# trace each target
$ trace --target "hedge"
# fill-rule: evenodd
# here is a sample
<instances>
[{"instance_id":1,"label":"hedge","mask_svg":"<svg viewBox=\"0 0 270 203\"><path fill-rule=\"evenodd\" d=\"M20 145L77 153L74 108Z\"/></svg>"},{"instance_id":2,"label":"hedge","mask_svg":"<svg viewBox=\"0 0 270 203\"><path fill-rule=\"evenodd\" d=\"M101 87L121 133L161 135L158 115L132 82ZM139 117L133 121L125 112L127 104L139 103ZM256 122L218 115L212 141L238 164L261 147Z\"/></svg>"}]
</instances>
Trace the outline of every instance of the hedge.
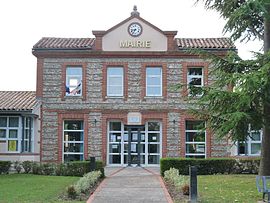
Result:
<instances>
[{"instance_id":1,"label":"hedge","mask_svg":"<svg viewBox=\"0 0 270 203\"><path fill-rule=\"evenodd\" d=\"M48 175L67 176L82 176L87 173L90 172L90 161L72 161L74 162L69 162L60 164L50 163L44 163L32 162L31 170L29 172L34 174L41 175ZM104 170L104 166L102 161L96 161L96 170L102 171L101 172L101 178L105 177Z\"/></svg>"},{"instance_id":2,"label":"hedge","mask_svg":"<svg viewBox=\"0 0 270 203\"><path fill-rule=\"evenodd\" d=\"M11 167L11 162L9 161L0 161L0 174L5 173L3 174L7 174L9 171L10 165Z\"/></svg>"},{"instance_id":3,"label":"hedge","mask_svg":"<svg viewBox=\"0 0 270 203\"><path fill-rule=\"evenodd\" d=\"M260 159L244 159L222 158L210 158L206 159L178 158L162 158L160 161L160 171L162 176L164 176L165 171L170 169L171 168L175 168L179 170L179 174L186 175L190 174L189 173L189 166L197 166L198 171L198 175L224 174L229 174L234 173L239 174L243 173L256 174L258 173L258 171Z\"/></svg>"}]
</instances>

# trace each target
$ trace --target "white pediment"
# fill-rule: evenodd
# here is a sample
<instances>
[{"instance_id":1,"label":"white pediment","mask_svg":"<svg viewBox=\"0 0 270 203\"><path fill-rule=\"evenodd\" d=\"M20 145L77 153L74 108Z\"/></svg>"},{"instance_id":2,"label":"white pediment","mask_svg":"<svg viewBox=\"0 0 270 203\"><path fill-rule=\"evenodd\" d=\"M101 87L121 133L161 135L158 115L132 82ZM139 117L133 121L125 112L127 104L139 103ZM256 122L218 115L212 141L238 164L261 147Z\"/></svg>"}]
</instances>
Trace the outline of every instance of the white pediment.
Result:
<instances>
[{"instance_id":1,"label":"white pediment","mask_svg":"<svg viewBox=\"0 0 270 203\"><path fill-rule=\"evenodd\" d=\"M150 24L144 21L139 18L134 17L113 29L109 30L102 38L102 50L105 51L167 51L167 37L159 30ZM134 23L138 23L142 28L140 35L135 37L129 33L129 26Z\"/></svg>"}]
</instances>

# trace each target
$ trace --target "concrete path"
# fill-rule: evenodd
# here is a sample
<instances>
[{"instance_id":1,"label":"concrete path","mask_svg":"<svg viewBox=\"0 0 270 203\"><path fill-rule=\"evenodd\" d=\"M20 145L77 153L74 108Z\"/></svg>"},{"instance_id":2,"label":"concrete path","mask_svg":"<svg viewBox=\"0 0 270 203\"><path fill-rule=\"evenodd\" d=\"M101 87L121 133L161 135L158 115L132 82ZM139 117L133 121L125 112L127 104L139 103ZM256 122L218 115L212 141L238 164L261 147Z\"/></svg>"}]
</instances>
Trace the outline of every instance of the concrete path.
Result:
<instances>
[{"instance_id":1,"label":"concrete path","mask_svg":"<svg viewBox=\"0 0 270 203\"><path fill-rule=\"evenodd\" d=\"M167 191L159 174L159 168L148 168L146 169L138 167L128 167L126 168L106 168L105 173L107 177L100 185L94 193L92 194L87 202L90 203L139 203L149 203L153 202L158 203L163 203L172 202L170 197Z\"/></svg>"}]
</instances>

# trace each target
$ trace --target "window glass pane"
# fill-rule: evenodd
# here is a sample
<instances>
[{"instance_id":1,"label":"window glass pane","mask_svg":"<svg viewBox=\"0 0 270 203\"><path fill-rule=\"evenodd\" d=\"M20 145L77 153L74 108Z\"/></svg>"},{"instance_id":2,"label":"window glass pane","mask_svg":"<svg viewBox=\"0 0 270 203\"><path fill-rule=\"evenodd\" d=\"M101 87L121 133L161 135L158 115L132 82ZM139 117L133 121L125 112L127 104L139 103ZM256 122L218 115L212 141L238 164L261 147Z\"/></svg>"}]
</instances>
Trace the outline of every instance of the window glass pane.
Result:
<instances>
[{"instance_id":1,"label":"window glass pane","mask_svg":"<svg viewBox=\"0 0 270 203\"><path fill-rule=\"evenodd\" d=\"M109 126L110 124L110 129L109 127L110 131L121 131L121 122L110 122Z\"/></svg>"},{"instance_id":2,"label":"window glass pane","mask_svg":"<svg viewBox=\"0 0 270 203\"><path fill-rule=\"evenodd\" d=\"M147 76L152 75L161 75L161 70L163 69L159 68L155 68L149 67L150 68L146 68L146 72Z\"/></svg>"},{"instance_id":3,"label":"window glass pane","mask_svg":"<svg viewBox=\"0 0 270 203\"><path fill-rule=\"evenodd\" d=\"M196 85L201 86L202 84L202 78L190 78L189 80L189 84L192 85Z\"/></svg>"},{"instance_id":4,"label":"window glass pane","mask_svg":"<svg viewBox=\"0 0 270 203\"><path fill-rule=\"evenodd\" d=\"M205 133L201 132L186 132L186 142L205 142Z\"/></svg>"},{"instance_id":5,"label":"window glass pane","mask_svg":"<svg viewBox=\"0 0 270 203\"><path fill-rule=\"evenodd\" d=\"M110 144L109 147L109 153L121 153L121 144Z\"/></svg>"},{"instance_id":6,"label":"window glass pane","mask_svg":"<svg viewBox=\"0 0 270 203\"><path fill-rule=\"evenodd\" d=\"M161 96L161 88L159 87L147 87L147 96Z\"/></svg>"},{"instance_id":7,"label":"window glass pane","mask_svg":"<svg viewBox=\"0 0 270 203\"><path fill-rule=\"evenodd\" d=\"M64 124L64 129L67 130L83 130L83 122L81 121L65 121Z\"/></svg>"},{"instance_id":8,"label":"window glass pane","mask_svg":"<svg viewBox=\"0 0 270 203\"><path fill-rule=\"evenodd\" d=\"M109 97L111 95L123 96L123 93L122 86L114 87L116 86L109 86L108 89L108 93Z\"/></svg>"},{"instance_id":9,"label":"window glass pane","mask_svg":"<svg viewBox=\"0 0 270 203\"><path fill-rule=\"evenodd\" d=\"M0 129L0 138L6 138L6 129Z\"/></svg>"},{"instance_id":10,"label":"window glass pane","mask_svg":"<svg viewBox=\"0 0 270 203\"><path fill-rule=\"evenodd\" d=\"M109 155L109 164L120 164L121 162L121 156L119 155Z\"/></svg>"},{"instance_id":11,"label":"window glass pane","mask_svg":"<svg viewBox=\"0 0 270 203\"><path fill-rule=\"evenodd\" d=\"M159 164L159 158L160 160L159 155L149 155L148 158L148 164Z\"/></svg>"},{"instance_id":12,"label":"window glass pane","mask_svg":"<svg viewBox=\"0 0 270 203\"><path fill-rule=\"evenodd\" d=\"M18 141L16 140L9 140L8 143L8 151L10 151L14 152L18 151Z\"/></svg>"},{"instance_id":13,"label":"window glass pane","mask_svg":"<svg viewBox=\"0 0 270 203\"><path fill-rule=\"evenodd\" d=\"M252 132L251 133L251 141L260 141L261 140L260 135L260 131L254 131Z\"/></svg>"},{"instance_id":14,"label":"window glass pane","mask_svg":"<svg viewBox=\"0 0 270 203\"><path fill-rule=\"evenodd\" d=\"M201 130L204 126L204 121L186 121L186 130Z\"/></svg>"},{"instance_id":15,"label":"window glass pane","mask_svg":"<svg viewBox=\"0 0 270 203\"><path fill-rule=\"evenodd\" d=\"M121 142L121 133L110 133L109 136L109 141L112 142Z\"/></svg>"},{"instance_id":16,"label":"window glass pane","mask_svg":"<svg viewBox=\"0 0 270 203\"><path fill-rule=\"evenodd\" d=\"M147 81L147 85L155 85L160 86L161 84L161 78L159 77L149 77Z\"/></svg>"},{"instance_id":17,"label":"window glass pane","mask_svg":"<svg viewBox=\"0 0 270 203\"><path fill-rule=\"evenodd\" d=\"M83 141L83 132L65 132L64 135L64 141Z\"/></svg>"},{"instance_id":18,"label":"window glass pane","mask_svg":"<svg viewBox=\"0 0 270 203\"><path fill-rule=\"evenodd\" d=\"M148 144L148 153L159 153L160 152L159 149L160 149L159 144Z\"/></svg>"},{"instance_id":19,"label":"window glass pane","mask_svg":"<svg viewBox=\"0 0 270 203\"><path fill-rule=\"evenodd\" d=\"M0 117L0 127L7 127L7 117Z\"/></svg>"},{"instance_id":20,"label":"window glass pane","mask_svg":"<svg viewBox=\"0 0 270 203\"><path fill-rule=\"evenodd\" d=\"M189 153L204 154L205 152L205 144L186 144L186 153L191 154Z\"/></svg>"},{"instance_id":21,"label":"window glass pane","mask_svg":"<svg viewBox=\"0 0 270 203\"><path fill-rule=\"evenodd\" d=\"M202 75L202 68L188 68L188 75Z\"/></svg>"},{"instance_id":22,"label":"window glass pane","mask_svg":"<svg viewBox=\"0 0 270 203\"><path fill-rule=\"evenodd\" d=\"M83 154L65 154L64 156L64 160L65 162L74 161L82 161L83 159Z\"/></svg>"},{"instance_id":23,"label":"window glass pane","mask_svg":"<svg viewBox=\"0 0 270 203\"><path fill-rule=\"evenodd\" d=\"M244 143L238 143L238 154L246 154L246 144Z\"/></svg>"},{"instance_id":24,"label":"window glass pane","mask_svg":"<svg viewBox=\"0 0 270 203\"><path fill-rule=\"evenodd\" d=\"M83 152L83 143L64 143L64 152Z\"/></svg>"},{"instance_id":25,"label":"window glass pane","mask_svg":"<svg viewBox=\"0 0 270 203\"><path fill-rule=\"evenodd\" d=\"M261 143L252 143L251 146L251 154L260 154L261 152Z\"/></svg>"},{"instance_id":26,"label":"window glass pane","mask_svg":"<svg viewBox=\"0 0 270 203\"><path fill-rule=\"evenodd\" d=\"M67 68L66 71L66 95L68 96L72 96L81 95L82 85L82 68Z\"/></svg>"},{"instance_id":27,"label":"window glass pane","mask_svg":"<svg viewBox=\"0 0 270 203\"><path fill-rule=\"evenodd\" d=\"M148 142L159 142L160 140L160 134L158 133L149 133L148 136Z\"/></svg>"},{"instance_id":28,"label":"window glass pane","mask_svg":"<svg viewBox=\"0 0 270 203\"><path fill-rule=\"evenodd\" d=\"M122 86L122 77L110 77L108 81L108 86Z\"/></svg>"},{"instance_id":29,"label":"window glass pane","mask_svg":"<svg viewBox=\"0 0 270 203\"><path fill-rule=\"evenodd\" d=\"M66 75L70 75L68 76L73 75L82 75L82 68L81 67L77 67L73 68L72 67L68 67L66 70Z\"/></svg>"},{"instance_id":30,"label":"window glass pane","mask_svg":"<svg viewBox=\"0 0 270 203\"><path fill-rule=\"evenodd\" d=\"M18 138L18 131L13 129L14 130L9 130L9 138Z\"/></svg>"},{"instance_id":31,"label":"window glass pane","mask_svg":"<svg viewBox=\"0 0 270 203\"><path fill-rule=\"evenodd\" d=\"M19 118L17 117L9 117L9 127L19 127Z\"/></svg>"},{"instance_id":32,"label":"window glass pane","mask_svg":"<svg viewBox=\"0 0 270 203\"><path fill-rule=\"evenodd\" d=\"M160 123L158 122L148 122L148 131L159 131L160 129Z\"/></svg>"},{"instance_id":33,"label":"window glass pane","mask_svg":"<svg viewBox=\"0 0 270 203\"><path fill-rule=\"evenodd\" d=\"M109 76L114 75L123 75L123 68L108 68L108 74Z\"/></svg>"}]
</instances>

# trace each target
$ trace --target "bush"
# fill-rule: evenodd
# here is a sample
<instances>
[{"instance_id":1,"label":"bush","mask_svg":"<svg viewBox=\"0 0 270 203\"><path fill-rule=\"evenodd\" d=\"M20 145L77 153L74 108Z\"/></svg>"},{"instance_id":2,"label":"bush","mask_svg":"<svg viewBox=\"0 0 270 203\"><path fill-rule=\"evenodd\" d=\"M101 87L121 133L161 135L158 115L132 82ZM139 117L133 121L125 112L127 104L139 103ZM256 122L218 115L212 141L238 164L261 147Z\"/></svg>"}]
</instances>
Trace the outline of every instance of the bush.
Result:
<instances>
[{"instance_id":1,"label":"bush","mask_svg":"<svg viewBox=\"0 0 270 203\"><path fill-rule=\"evenodd\" d=\"M45 164L41 164L41 171L43 172L40 172L44 175L54 175L55 173L55 165L51 163L43 163Z\"/></svg>"},{"instance_id":2,"label":"bush","mask_svg":"<svg viewBox=\"0 0 270 203\"><path fill-rule=\"evenodd\" d=\"M67 192L68 198L73 199L75 199L77 195L76 191L73 185L72 185L67 188Z\"/></svg>"},{"instance_id":3,"label":"bush","mask_svg":"<svg viewBox=\"0 0 270 203\"><path fill-rule=\"evenodd\" d=\"M42 167L40 163L34 162L33 162L32 166L32 170L33 174L40 175L42 175Z\"/></svg>"},{"instance_id":4,"label":"bush","mask_svg":"<svg viewBox=\"0 0 270 203\"><path fill-rule=\"evenodd\" d=\"M74 187L76 192L76 193L80 194L81 193L86 193L91 187L95 185L101 176L102 175L100 171L92 171L94 172L90 172L86 174L81 178L79 180L75 185Z\"/></svg>"},{"instance_id":5,"label":"bush","mask_svg":"<svg viewBox=\"0 0 270 203\"><path fill-rule=\"evenodd\" d=\"M259 170L260 160L260 158L239 158L241 159L236 159L236 163L235 164L233 173L240 174L258 174Z\"/></svg>"},{"instance_id":6,"label":"bush","mask_svg":"<svg viewBox=\"0 0 270 203\"><path fill-rule=\"evenodd\" d=\"M185 185L188 185L188 178L182 175L179 175L179 171L178 170L174 168L170 168L170 169L164 172L164 178L166 182L168 182L173 185L179 190L183 188L182 187Z\"/></svg>"},{"instance_id":7,"label":"bush","mask_svg":"<svg viewBox=\"0 0 270 203\"><path fill-rule=\"evenodd\" d=\"M0 161L0 174L5 173L3 174L8 174L10 166L11 166L11 162L9 161Z\"/></svg>"},{"instance_id":8,"label":"bush","mask_svg":"<svg viewBox=\"0 0 270 203\"><path fill-rule=\"evenodd\" d=\"M24 161L23 163L22 161L22 166L24 170L25 173L29 173L32 169L32 165L33 165L31 161Z\"/></svg>"},{"instance_id":9,"label":"bush","mask_svg":"<svg viewBox=\"0 0 270 203\"><path fill-rule=\"evenodd\" d=\"M206 175L222 173L221 174L227 173L231 173L234 171L234 167L236 163L236 159L223 158L219 158L199 159L179 158L162 158L160 161L160 171L162 176L164 176L164 172L170 169L171 168L175 168L179 170L179 174L186 175L190 174L189 173L189 166L197 166L198 170L198 175Z\"/></svg>"},{"instance_id":10,"label":"bush","mask_svg":"<svg viewBox=\"0 0 270 203\"><path fill-rule=\"evenodd\" d=\"M14 168L17 172L18 173L20 173L22 169L21 163L19 161L15 161L13 164Z\"/></svg>"},{"instance_id":11,"label":"bush","mask_svg":"<svg viewBox=\"0 0 270 203\"><path fill-rule=\"evenodd\" d=\"M185 195L189 195L189 188L190 188L188 184L184 184L186 185L183 185L181 189L184 196Z\"/></svg>"}]
</instances>

